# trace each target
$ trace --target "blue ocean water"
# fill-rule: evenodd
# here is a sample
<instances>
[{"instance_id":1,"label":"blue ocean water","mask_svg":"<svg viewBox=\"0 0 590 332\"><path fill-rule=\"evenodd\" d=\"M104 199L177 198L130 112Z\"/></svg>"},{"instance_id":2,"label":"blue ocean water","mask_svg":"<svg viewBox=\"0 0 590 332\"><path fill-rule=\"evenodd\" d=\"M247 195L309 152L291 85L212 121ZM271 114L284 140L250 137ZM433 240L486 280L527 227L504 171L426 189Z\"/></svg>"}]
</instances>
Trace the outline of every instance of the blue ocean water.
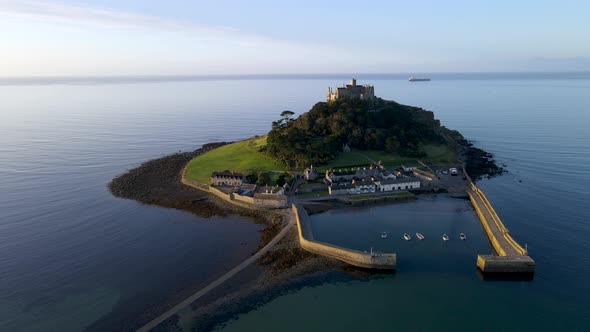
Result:
<instances>
[{"instance_id":1,"label":"blue ocean water","mask_svg":"<svg viewBox=\"0 0 590 332\"><path fill-rule=\"evenodd\" d=\"M90 326L99 327L101 320L132 325L160 304L182 297L183 292L194 290L238 263L255 249L258 226L239 216L205 219L179 211L147 206L112 197L105 188L111 178L149 159L180 150L192 150L207 142L239 139L266 132L281 111L288 109L300 114L325 97L326 88L344 83L344 76L232 77L221 80L208 78L116 80L0 80L0 331L80 331ZM409 266L390 279L329 283L285 295L231 322L224 329L237 331L290 329L386 330L589 330L590 286L590 239L590 133L590 79L587 74L562 74L432 75L432 82L410 83L400 76L358 76L359 83L373 83L377 96L432 110L445 126L459 131L496 157L510 173L479 183L517 241L527 243L538 270L532 282L484 282L478 278L465 251L445 259L462 260L455 264ZM428 252L407 250L407 254L427 256ZM463 211L463 222L476 221ZM439 250L431 250L434 256L445 254ZM390 212L368 211L374 215ZM247 246L239 245L246 237Z\"/></svg>"}]
</instances>

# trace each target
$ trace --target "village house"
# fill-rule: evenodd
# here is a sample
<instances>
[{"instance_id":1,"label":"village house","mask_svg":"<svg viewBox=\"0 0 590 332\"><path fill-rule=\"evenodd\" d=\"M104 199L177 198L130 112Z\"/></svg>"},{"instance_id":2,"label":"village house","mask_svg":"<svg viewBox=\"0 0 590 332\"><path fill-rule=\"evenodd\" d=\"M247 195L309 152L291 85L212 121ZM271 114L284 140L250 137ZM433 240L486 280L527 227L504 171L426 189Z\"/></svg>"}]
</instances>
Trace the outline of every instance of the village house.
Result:
<instances>
[{"instance_id":1,"label":"village house","mask_svg":"<svg viewBox=\"0 0 590 332\"><path fill-rule=\"evenodd\" d=\"M356 188L356 194L371 193L375 193L376 189L376 186L372 179L370 180L358 181L354 181L354 184Z\"/></svg>"},{"instance_id":2,"label":"village house","mask_svg":"<svg viewBox=\"0 0 590 332\"><path fill-rule=\"evenodd\" d=\"M343 183L341 184L333 184L328 187L329 196L330 195L343 195L354 194L355 190L355 188L354 184L350 183Z\"/></svg>"},{"instance_id":3,"label":"village house","mask_svg":"<svg viewBox=\"0 0 590 332\"><path fill-rule=\"evenodd\" d=\"M383 192L390 191L401 190L420 189L420 183L419 179L415 178L400 178L398 179L388 179L375 182L378 192Z\"/></svg>"},{"instance_id":4,"label":"village house","mask_svg":"<svg viewBox=\"0 0 590 332\"><path fill-rule=\"evenodd\" d=\"M385 171L380 174L381 178L385 180L386 179L395 179L398 177L395 174L388 171Z\"/></svg>"},{"instance_id":5,"label":"village house","mask_svg":"<svg viewBox=\"0 0 590 332\"><path fill-rule=\"evenodd\" d=\"M249 184L243 183L238 189L237 193L239 194L239 195L252 197L256 190L257 186L256 184Z\"/></svg>"},{"instance_id":6,"label":"village house","mask_svg":"<svg viewBox=\"0 0 590 332\"><path fill-rule=\"evenodd\" d=\"M353 78L350 82L350 84L346 84L333 90L330 86L328 89L327 100L328 102L344 98L375 99L374 91L374 87L370 85L356 85L356 79Z\"/></svg>"},{"instance_id":7,"label":"village house","mask_svg":"<svg viewBox=\"0 0 590 332\"><path fill-rule=\"evenodd\" d=\"M262 187L259 187L257 192L258 194L269 195L284 195L285 193L285 189L284 187L274 186L266 186Z\"/></svg>"},{"instance_id":8,"label":"village house","mask_svg":"<svg viewBox=\"0 0 590 332\"><path fill-rule=\"evenodd\" d=\"M360 180L364 179L368 177L373 177L375 178L380 176L381 170L378 168L371 167L367 168L357 168L356 170L350 169L351 170L326 171L325 177L327 181L334 183L335 182L345 181Z\"/></svg>"},{"instance_id":9,"label":"village house","mask_svg":"<svg viewBox=\"0 0 590 332\"><path fill-rule=\"evenodd\" d=\"M232 186L237 187L242 185L244 180L244 175L239 173L234 173L227 170L222 172L213 172L211 176L211 184L215 186Z\"/></svg>"},{"instance_id":10,"label":"village house","mask_svg":"<svg viewBox=\"0 0 590 332\"><path fill-rule=\"evenodd\" d=\"M411 172L417 169L417 167L413 166L406 166L402 165L401 167L404 172Z\"/></svg>"},{"instance_id":11,"label":"village house","mask_svg":"<svg viewBox=\"0 0 590 332\"><path fill-rule=\"evenodd\" d=\"M328 187L328 191L330 195L353 195L369 193L376 193L376 188L375 184L371 181L354 181L346 183L337 183L333 184Z\"/></svg>"}]
</instances>

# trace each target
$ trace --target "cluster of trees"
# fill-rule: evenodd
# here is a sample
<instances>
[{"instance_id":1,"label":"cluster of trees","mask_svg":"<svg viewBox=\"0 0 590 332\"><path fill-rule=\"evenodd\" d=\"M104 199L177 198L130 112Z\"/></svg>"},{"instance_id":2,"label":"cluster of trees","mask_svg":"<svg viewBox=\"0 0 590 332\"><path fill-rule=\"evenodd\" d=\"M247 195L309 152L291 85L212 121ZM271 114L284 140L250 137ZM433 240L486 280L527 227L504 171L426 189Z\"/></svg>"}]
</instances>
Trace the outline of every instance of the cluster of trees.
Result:
<instances>
[{"instance_id":1,"label":"cluster of trees","mask_svg":"<svg viewBox=\"0 0 590 332\"><path fill-rule=\"evenodd\" d=\"M281 119L273 122L267 139L266 152L288 167L300 168L311 164L323 164L334 158L337 153L341 151L343 144L347 144L352 148L364 150L383 150L404 156L417 157L424 156L423 143L443 143L453 132L441 126L439 120L434 119L434 113L418 108L399 104L395 102L381 99L363 100L353 98L339 100L328 103L322 102L318 103L309 111L294 119L294 112L286 111L281 114Z\"/></svg>"},{"instance_id":2,"label":"cluster of trees","mask_svg":"<svg viewBox=\"0 0 590 332\"><path fill-rule=\"evenodd\" d=\"M293 178L289 173L285 172L279 173L277 177L272 175L276 175L272 172L264 171L259 172L253 172L246 175L247 183L254 183L260 186L282 186L286 183L292 182Z\"/></svg>"}]
</instances>

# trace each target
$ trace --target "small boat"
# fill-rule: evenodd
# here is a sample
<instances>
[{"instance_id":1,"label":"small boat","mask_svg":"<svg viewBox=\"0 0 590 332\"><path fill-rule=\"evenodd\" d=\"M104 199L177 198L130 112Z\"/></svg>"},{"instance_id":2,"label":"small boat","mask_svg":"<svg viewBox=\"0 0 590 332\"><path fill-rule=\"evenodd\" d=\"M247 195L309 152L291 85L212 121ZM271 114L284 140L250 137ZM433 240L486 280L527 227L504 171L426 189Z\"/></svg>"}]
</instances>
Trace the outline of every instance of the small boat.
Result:
<instances>
[{"instance_id":1,"label":"small boat","mask_svg":"<svg viewBox=\"0 0 590 332\"><path fill-rule=\"evenodd\" d=\"M464 233L460 233L460 239L462 240L466 240L466 235Z\"/></svg>"},{"instance_id":2,"label":"small boat","mask_svg":"<svg viewBox=\"0 0 590 332\"><path fill-rule=\"evenodd\" d=\"M424 240L425 237L420 233L416 233L416 237L420 240Z\"/></svg>"},{"instance_id":3,"label":"small boat","mask_svg":"<svg viewBox=\"0 0 590 332\"><path fill-rule=\"evenodd\" d=\"M449 236L447 234L443 234L443 238L442 236L443 241L449 241Z\"/></svg>"},{"instance_id":4,"label":"small boat","mask_svg":"<svg viewBox=\"0 0 590 332\"><path fill-rule=\"evenodd\" d=\"M405 233L404 234L403 236L406 241L407 241L411 240L411 236L409 234Z\"/></svg>"},{"instance_id":5,"label":"small boat","mask_svg":"<svg viewBox=\"0 0 590 332\"><path fill-rule=\"evenodd\" d=\"M387 237L387 233L386 232L382 232L381 237L382 239L386 239Z\"/></svg>"}]
</instances>

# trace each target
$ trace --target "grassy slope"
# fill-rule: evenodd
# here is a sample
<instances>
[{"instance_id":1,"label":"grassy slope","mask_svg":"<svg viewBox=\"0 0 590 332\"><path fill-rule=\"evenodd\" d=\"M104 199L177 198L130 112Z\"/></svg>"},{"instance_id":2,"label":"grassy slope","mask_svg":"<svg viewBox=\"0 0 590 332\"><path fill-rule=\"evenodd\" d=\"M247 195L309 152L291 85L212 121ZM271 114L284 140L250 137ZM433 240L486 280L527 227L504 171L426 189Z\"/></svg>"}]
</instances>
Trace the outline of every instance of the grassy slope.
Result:
<instances>
[{"instance_id":1,"label":"grassy slope","mask_svg":"<svg viewBox=\"0 0 590 332\"><path fill-rule=\"evenodd\" d=\"M271 170L284 171L285 167L277 163L270 157L263 154L258 151L259 147L266 144L266 137L264 136L234 143L217 148L195 158L187 165L186 175L188 178L202 183L209 184L211 173L215 171L221 171L228 170L236 172L247 173L254 171L266 171Z\"/></svg>"},{"instance_id":2,"label":"grassy slope","mask_svg":"<svg viewBox=\"0 0 590 332\"><path fill-rule=\"evenodd\" d=\"M320 166L320 169L337 168L356 166L368 165L370 162L367 157L377 162L381 161L384 166L388 168L397 167L403 164L407 166L411 166L418 165L416 158L406 157L402 157L396 154L389 153L382 151L373 151L375 150L365 151L354 150L349 153L341 153L327 165ZM444 145L427 145L423 147L428 156L418 159L428 161L434 164L440 164L451 163L456 161L455 153L448 147Z\"/></svg>"}]
</instances>

